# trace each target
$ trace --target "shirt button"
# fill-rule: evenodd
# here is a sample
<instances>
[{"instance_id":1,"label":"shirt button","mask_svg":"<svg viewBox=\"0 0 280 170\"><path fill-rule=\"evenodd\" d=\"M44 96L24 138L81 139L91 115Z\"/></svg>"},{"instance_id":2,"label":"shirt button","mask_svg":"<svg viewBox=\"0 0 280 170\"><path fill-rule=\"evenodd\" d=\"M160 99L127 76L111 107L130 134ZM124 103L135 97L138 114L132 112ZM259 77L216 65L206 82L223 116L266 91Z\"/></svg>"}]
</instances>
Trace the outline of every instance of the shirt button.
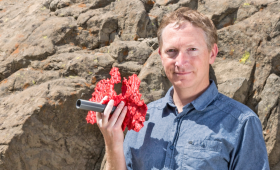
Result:
<instances>
[{"instance_id":1,"label":"shirt button","mask_svg":"<svg viewBox=\"0 0 280 170\"><path fill-rule=\"evenodd\" d=\"M193 144L193 142L192 141L188 141L189 144Z\"/></svg>"},{"instance_id":2,"label":"shirt button","mask_svg":"<svg viewBox=\"0 0 280 170\"><path fill-rule=\"evenodd\" d=\"M171 144L170 149L173 150L174 146L172 145Z\"/></svg>"}]
</instances>

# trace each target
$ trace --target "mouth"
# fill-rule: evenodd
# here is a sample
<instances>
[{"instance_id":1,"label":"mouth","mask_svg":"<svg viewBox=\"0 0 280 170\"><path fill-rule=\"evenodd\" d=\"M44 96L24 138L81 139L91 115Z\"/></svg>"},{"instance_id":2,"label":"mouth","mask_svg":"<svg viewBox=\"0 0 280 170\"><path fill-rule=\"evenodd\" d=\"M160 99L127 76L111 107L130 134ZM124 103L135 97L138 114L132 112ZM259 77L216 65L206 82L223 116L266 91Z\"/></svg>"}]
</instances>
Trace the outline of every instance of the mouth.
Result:
<instances>
[{"instance_id":1,"label":"mouth","mask_svg":"<svg viewBox=\"0 0 280 170\"><path fill-rule=\"evenodd\" d=\"M188 75L192 73L193 72L176 72L173 74L179 75L177 76Z\"/></svg>"}]
</instances>

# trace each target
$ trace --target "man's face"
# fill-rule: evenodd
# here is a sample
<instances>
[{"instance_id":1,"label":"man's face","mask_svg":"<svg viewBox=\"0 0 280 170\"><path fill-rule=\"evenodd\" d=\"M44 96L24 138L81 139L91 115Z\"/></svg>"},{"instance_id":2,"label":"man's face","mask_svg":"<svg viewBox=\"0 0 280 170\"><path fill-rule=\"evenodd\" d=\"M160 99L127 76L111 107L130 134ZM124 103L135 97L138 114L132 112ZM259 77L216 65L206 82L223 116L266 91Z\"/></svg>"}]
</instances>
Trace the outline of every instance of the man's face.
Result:
<instances>
[{"instance_id":1,"label":"man's face","mask_svg":"<svg viewBox=\"0 0 280 170\"><path fill-rule=\"evenodd\" d=\"M176 27L174 23L168 25L163 29L162 36L162 46L159 50L163 66L165 70L167 76L175 88L184 89L189 88L194 88L198 90L201 88L205 88L209 83L209 64L213 64L218 51L216 43L210 53L208 49L205 38L204 32L201 28L195 27L189 22L187 21Z\"/></svg>"}]
</instances>

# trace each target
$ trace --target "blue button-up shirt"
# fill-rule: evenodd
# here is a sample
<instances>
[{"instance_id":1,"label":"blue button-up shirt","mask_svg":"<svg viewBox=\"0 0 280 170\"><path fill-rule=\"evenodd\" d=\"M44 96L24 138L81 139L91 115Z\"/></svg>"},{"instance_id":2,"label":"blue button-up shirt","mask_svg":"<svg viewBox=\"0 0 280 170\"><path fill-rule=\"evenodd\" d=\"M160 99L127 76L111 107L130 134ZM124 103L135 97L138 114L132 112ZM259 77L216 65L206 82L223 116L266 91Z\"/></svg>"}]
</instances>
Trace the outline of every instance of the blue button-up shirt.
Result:
<instances>
[{"instance_id":1,"label":"blue button-up shirt","mask_svg":"<svg viewBox=\"0 0 280 170\"><path fill-rule=\"evenodd\" d=\"M215 84L213 80L205 92L196 99L183 107L183 111L179 114L172 98L173 88L170 88L165 97L148 104L148 111L150 115L149 121L145 122L144 126L138 133L134 131L129 131L125 137L124 148L127 169L141 170L160 169L176 169L199 170L261 170L268 170L269 166L266 148L262 133L262 127L259 119L255 113L246 106L218 92Z\"/></svg>"}]
</instances>

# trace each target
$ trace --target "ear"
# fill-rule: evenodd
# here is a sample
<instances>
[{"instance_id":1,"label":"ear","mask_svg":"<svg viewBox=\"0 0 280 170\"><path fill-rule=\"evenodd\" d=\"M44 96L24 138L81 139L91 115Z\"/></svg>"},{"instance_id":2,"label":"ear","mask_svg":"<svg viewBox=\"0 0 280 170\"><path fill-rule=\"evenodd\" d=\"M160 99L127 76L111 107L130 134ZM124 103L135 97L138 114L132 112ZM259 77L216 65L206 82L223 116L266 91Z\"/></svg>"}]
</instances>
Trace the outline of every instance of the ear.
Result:
<instances>
[{"instance_id":1,"label":"ear","mask_svg":"<svg viewBox=\"0 0 280 170\"><path fill-rule=\"evenodd\" d=\"M215 60L218 53L218 48L217 44L214 44L212 49L210 53L209 64L213 64Z\"/></svg>"},{"instance_id":2,"label":"ear","mask_svg":"<svg viewBox=\"0 0 280 170\"><path fill-rule=\"evenodd\" d=\"M160 47L158 49L158 54L160 55L162 64L163 65L162 55Z\"/></svg>"}]
</instances>

